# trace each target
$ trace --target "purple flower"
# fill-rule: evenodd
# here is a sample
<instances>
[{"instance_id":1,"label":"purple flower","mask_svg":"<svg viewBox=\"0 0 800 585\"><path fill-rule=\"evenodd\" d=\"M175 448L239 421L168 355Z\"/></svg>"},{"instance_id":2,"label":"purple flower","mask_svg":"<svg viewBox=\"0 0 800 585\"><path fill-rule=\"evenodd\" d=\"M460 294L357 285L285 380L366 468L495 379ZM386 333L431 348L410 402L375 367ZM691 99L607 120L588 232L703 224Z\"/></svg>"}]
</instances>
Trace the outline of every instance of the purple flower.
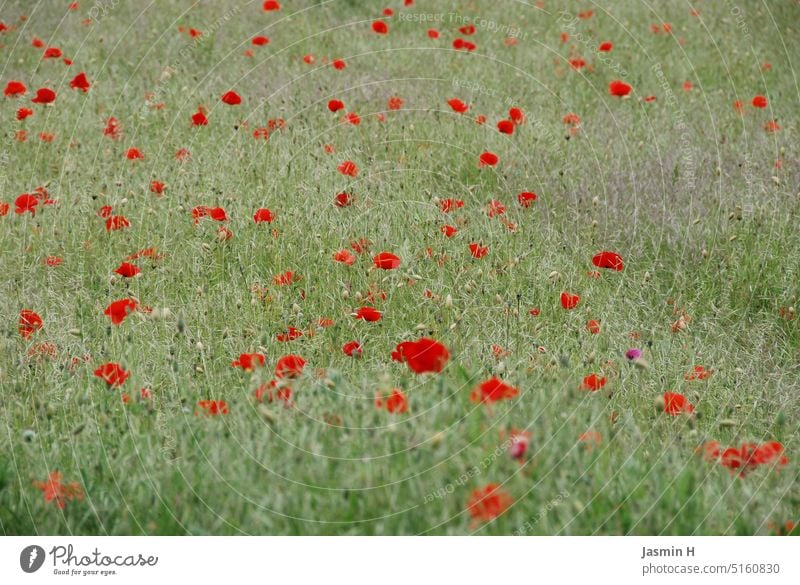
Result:
<instances>
[{"instance_id":1,"label":"purple flower","mask_svg":"<svg viewBox=\"0 0 800 585\"><path fill-rule=\"evenodd\" d=\"M638 359L642 356L642 350L637 348L630 348L625 354L625 355L627 359L632 361Z\"/></svg>"}]
</instances>

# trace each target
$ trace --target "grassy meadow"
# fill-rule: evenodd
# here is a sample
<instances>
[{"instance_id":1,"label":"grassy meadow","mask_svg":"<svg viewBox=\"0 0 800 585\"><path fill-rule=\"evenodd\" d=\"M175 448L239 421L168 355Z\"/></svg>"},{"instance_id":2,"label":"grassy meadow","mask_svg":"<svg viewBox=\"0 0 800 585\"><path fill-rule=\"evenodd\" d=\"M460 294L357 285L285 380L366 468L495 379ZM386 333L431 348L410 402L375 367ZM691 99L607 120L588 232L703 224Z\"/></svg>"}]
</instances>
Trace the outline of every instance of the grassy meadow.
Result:
<instances>
[{"instance_id":1,"label":"grassy meadow","mask_svg":"<svg viewBox=\"0 0 800 585\"><path fill-rule=\"evenodd\" d=\"M764 535L790 532L800 516L800 223L797 75L791 59L800 54L800 6L795 2L556 2L404 0L283 0L278 10L264 10L263 2L192 0L161 2L9 0L0 3L0 87L17 80L26 88L0 97L0 279L0 532L7 534L291 534ZM419 373L391 357L399 342L435 339L450 353L440 372ZM306 365L295 378L275 366L286 355L301 356ZM624 264L602 267L592 261L601 251L615 252ZM480 394L480 384L496 377L506 395ZM116 364L129 375L114 385L102 365ZM263 355L264 365L234 367L242 354ZM391 270L376 266L381 251L401 259ZM111 302L127 300L117 323L106 312ZM364 306L381 312L376 322L358 317ZM580 297L573 309L561 305L564 292ZM618 79L630 91L614 96L609 85ZM665 391L682 397L673 413Z\"/></svg>"}]
</instances>

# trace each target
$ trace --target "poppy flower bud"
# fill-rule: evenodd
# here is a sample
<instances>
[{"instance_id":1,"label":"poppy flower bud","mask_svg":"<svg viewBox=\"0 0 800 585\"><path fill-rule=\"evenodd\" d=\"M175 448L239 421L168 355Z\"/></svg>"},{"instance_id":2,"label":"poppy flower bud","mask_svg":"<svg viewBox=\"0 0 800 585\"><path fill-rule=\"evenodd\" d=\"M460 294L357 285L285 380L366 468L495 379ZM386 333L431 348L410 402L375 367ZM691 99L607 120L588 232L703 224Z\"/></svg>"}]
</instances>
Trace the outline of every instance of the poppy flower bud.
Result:
<instances>
[{"instance_id":1,"label":"poppy flower bud","mask_svg":"<svg viewBox=\"0 0 800 585\"><path fill-rule=\"evenodd\" d=\"M436 432L431 438L431 445L435 447L439 446L443 441L445 435L441 432Z\"/></svg>"},{"instance_id":2,"label":"poppy flower bud","mask_svg":"<svg viewBox=\"0 0 800 585\"><path fill-rule=\"evenodd\" d=\"M445 303L444 303L446 308L452 308L453 304L453 300L451 295L449 293L445 298Z\"/></svg>"},{"instance_id":3,"label":"poppy flower bud","mask_svg":"<svg viewBox=\"0 0 800 585\"><path fill-rule=\"evenodd\" d=\"M350 295L349 290L345 289L343 289L342 293L342 297L346 299L349 298Z\"/></svg>"},{"instance_id":4,"label":"poppy flower bud","mask_svg":"<svg viewBox=\"0 0 800 585\"><path fill-rule=\"evenodd\" d=\"M424 324L418 324L415 328L415 330L420 331L427 329L427 326Z\"/></svg>"},{"instance_id":5,"label":"poppy flower bud","mask_svg":"<svg viewBox=\"0 0 800 585\"><path fill-rule=\"evenodd\" d=\"M548 275L548 279L552 281L552 282L556 282L561 279L560 278L560 273L557 271L553 271Z\"/></svg>"},{"instance_id":6,"label":"poppy flower bud","mask_svg":"<svg viewBox=\"0 0 800 585\"><path fill-rule=\"evenodd\" d=\"M598 196L594 196L592 200L592 204L593 206L597 206L599 203L599 198Z\"/></svg>"}]
</instances>

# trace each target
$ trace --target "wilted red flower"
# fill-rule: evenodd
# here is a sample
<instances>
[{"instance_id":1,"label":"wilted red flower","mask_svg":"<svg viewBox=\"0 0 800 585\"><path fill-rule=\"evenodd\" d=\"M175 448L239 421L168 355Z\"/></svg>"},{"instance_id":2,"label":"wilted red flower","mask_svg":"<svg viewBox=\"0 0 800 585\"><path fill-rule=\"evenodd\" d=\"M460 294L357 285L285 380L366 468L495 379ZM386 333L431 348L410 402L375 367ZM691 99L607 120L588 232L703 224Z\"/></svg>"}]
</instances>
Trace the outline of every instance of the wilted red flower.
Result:
<instances>
[{"instance_id":1,"label":"wilted red flower","mask_svg":"<svg viewBox=\"0 0 800 585\"><path fill-rule=\"evenodd\" d=\"M115 273L120 275L126 278L130 278L135 276L141 273L141 269L137 266L128 262L122 262L114 271Z\"/></svg>"},{"instance_id":2,"label":"wilted red flower","mask_svg":"<svg viewBox=\"0 0 800 585\"><path fill-rule=\"evenodd\" d=\"M498 483L489 483L483 487L474 490L469 497L467 504L467 510L475 522L484 522L492 520L499 516L512 505L514 501L512 497L505 492Z\"/></svg>"},{"instance_id":3,"label":"wilted red flower","mask_svg":"<svg viewBox=\"0 0 800 585\"><path fill-rule=\"evenodd\" d=\"M237 360L232 361L231 364L234 367L238 367L247 372L251 372L258 367L262 367L266 364L265 356L260 353L242 353Z\"/></svg>"},{"instance_id":4,"label":"wilted red flower","mask_svg":"<svg viewBox=\"0 0 800 585\"><path fill-rule=\"evenodd\" d=\"M624 265L621 255L608 251L602 251L592 257L592 263L599 268L604 268L622 272Z\"/></svg>"},{"instance_id":5,"label":"wilted red flower","mask_svg":"<svg viewBox=\"0 0 800 585\"><path fill-rule=\"evenodd\" d=\"M127 379L130 375L130 372L126 371L117 363L110 362L100 366L94 371L94 375L104 380L108 386L121 386Z\"/></svg>"},{"instance_id":6,"label":"wilted red flower","mask_svg":"<svg viewBox=\"0 0 800 585\"><path fill-rule=\"evenodd\" d=\"M663 396L664 408L664 412L673 416L676 416L685 413L692 413L694 409L693 405L682 394L670 392L665 392Z\"/></svg>"},{"instance_id":7,"label":"wilted red flower","mask_svg":"<svg viewBox=\"0 0 800 585\"><path fill-rule=\"evenodd\" d=\"M131 299L122 299L110 303L103 313L109 317L114 325L118 325L122 323L130 313L135 312L138 308L138 303Z\"/></svg>"},{"instance_id":8,"label":"wilted red flower","mask_svg":"<svg viewBox=\"0 0 800 585\"><path fill-rule=\"evenodd\" d=\"M20 313L19 324L18 330L21 336L26 339L34 333L42 328L43 324L42 318L35 312L24 308Z\"/></svg>"},{"instance_id":9,"label":"wilted red flower","mask_svg":"<svg viewBox=\"0 0 800 585\"><path fill-rule=\"evenodd\" d=\"M621 97L627 96L632 89L630 85L620 80L614 80L609 85L609 93L614 96Z\"/></svg>"},{"instance_id":10,"label":"wilted red flower","mask_svg":"<svg viewBox=\"0 0 800 585\"><path fill-rule=\"evenodd\" d=\"M232 106L241 104L242 100L240 96L234 91L229 91L222 95L221 100L224 103Z\"/></svg>"},{"instance_id":11,"label":"wilted red flower","mask_svg":"<svg viewBox=\"0 0 800 585\"><path fill-rule=\"evenodd\" d=\"M67 501L76 500L82 500L84 496L82 489L77 481L66 484L62 483L62 474L58 471L52 471L46 481L33 481L33 486L43 492L45 502L49 502L54 501L56 505L59 509L65 509Z\"/></svg>"},{"instance_id":12,"label":"wilted red flower","mask_svg":"<svg viewBox=\"0 0 800 585\"><path fill-rule=\"evenodd\" d=\"M473 258L480 259L486 256L489 250L489 246L482 246L478 243L470 243L469 246L470 253Z\"/></svg>"},{"instance_id":13,"label":"wilted red flower","mask_svg":"<svg viewBox=\"0 0 800 585\"><path fill-rule=\"evenodd\" d=\"M428 338L420 338L419 340L402 342L397 345L395 350L391 355L392 361L401 362L406 362L409 368L416 374L429 373L440 373L449 360L450 356L448 349L441 343L435 340Z\"/></svg>"},{"instance_id":14,"label":"wilted red flower","mask_svg":"<svg viewBox=\"0 0 800 585\"><path fill-rule=\"evenodd\" d=\"M480 383L471 393L470 398L471 402L489 404L502 400L509 399L516 397L519 393L518 389L505 383L498 378L494 377Z\"/></svg>"},{"instance_id":15,"label":"wilted red flower","mask_svg":"<svg viewBox=\"0 0 800 585\"><path fill-rule=\"evenodd\" d=\"M692 370L684 375L684 379L688 381L697 380L703 380L707 379L711 376L713 372L705 369L703 365L694 366Z\"/></svg>"},{"instance_id":16,"label":"wilted red flower","mask_svg":"<svg viewBox=\"0 0 800 585\"><path fill-rule=\"evenodd\" d=\"M278 378L294 378L301 375L306 363L306 362L301 356L290 354L279 358L276 364L275 375Z\"/></svg>"},{"instance_id":17,"label":"wilted red flower","mask_svg":"<svg viewBox=\"0 0 800 585\"><path fill-rule=\"evenodd\" d=\"M70 81L70 87L73 89L79 89L86 93L89 90L90 84L84 72L81 72Z\"/></svg>"},{"instance_id":18,"label":"wilted red flower","mask_svg":"<svg viewBox=\"0 0 800 585\"><path fill-rule=\"evenodd\" d=\"M569 310L574 309L578 304L580 300L580 296L576 294L570 293L565 291L560 294L560 300L561 304L564 309Z\"/></svg>"},{"instance_id":19,"label":"wilted red flower","mask_svg":"<svg viewBox=\"0 0 800 585\"><path fill-rule=\"evenodd\" d=\"M208 416L225 415L229 413L229 409L225 400L199 400L198 405Z\"/></svg>"},{"instance_id":20,"label":"wilted red flower","mask_svg":"<svg viewBox=\"0 0 800 585\"><path fill-rule=\"evenodd\" d=\"M375 400L375 404L377 408L385 408L389 413L398 414L406 413L408 410L408 401L406 396L400 389L393 389L388 397L384 399L382 395L377 394Z\"/></svg>"},{"instance_id":21,"label":"wilted red flower","mask_svg":"<svg viewBox=\"0 0 800 585\"><path fill-rule=\"evenodd\" d=\"M389 252L382 252L373 257L373 263L376 268L387 270L397 269L401 263L401 259L397 256Z\"/></svg>"}]
</instances>

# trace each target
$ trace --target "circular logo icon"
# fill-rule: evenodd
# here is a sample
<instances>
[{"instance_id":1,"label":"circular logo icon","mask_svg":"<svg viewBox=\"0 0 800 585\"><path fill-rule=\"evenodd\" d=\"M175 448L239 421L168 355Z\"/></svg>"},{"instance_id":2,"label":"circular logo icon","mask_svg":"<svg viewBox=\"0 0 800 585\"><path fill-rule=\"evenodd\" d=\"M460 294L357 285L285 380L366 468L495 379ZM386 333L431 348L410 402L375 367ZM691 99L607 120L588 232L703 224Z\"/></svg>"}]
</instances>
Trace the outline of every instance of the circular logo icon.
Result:
<instances>
[{"instance_id":1,"label":"circular logo icon","mask_svg":"<svg viewBox=\"0 0 800 585\"><path fill-rule=\"evenodd\" d=\"M20 555L20 565L23 571L27 573L33 573L40 569L45 560L45 551L41 546L35 545L30 545L23 549Z\"/></svg>"}]
</instances>

